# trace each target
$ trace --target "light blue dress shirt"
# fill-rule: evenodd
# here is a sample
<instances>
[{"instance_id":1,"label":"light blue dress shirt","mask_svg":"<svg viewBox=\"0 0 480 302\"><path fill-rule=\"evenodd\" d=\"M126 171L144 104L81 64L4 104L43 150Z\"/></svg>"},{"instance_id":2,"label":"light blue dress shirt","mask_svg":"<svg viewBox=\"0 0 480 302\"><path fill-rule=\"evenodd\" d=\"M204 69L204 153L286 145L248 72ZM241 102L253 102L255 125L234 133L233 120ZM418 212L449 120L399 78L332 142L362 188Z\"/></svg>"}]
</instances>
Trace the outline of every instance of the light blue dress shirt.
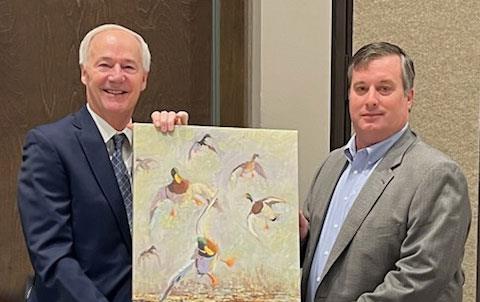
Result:
<instances>
[{"instance_id":1,"label":"light blue dress shirt","mask_svg":"<svg viewBox=\"0 0 480 302\"><path fill-rule=\"evenodd\" d=\"M316 291L323 278L322 274L328 258L345 219L356 198L371 174L386 153L408 128L408 124L406 124L403 129L384 140L378 143L357 151L355 144L355 137L354 135L344 147L344 152L349 164L341 176L336 186L327 212L313 260L310 272L307 293L307 302L313 302L314 300Z\"/></svg>"}]
</instances>

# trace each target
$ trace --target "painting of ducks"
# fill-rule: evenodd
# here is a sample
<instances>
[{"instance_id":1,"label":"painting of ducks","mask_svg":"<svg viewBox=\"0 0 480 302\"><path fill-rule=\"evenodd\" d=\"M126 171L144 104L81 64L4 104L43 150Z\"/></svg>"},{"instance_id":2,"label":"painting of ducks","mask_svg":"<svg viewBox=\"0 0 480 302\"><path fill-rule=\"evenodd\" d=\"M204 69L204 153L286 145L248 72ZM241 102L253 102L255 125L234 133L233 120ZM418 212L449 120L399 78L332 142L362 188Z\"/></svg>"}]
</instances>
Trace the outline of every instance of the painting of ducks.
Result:
<instances>
[{"instance_id":1,"label":"painting of ducks","mask_svg":"<svg viewBox=\"0 0 480 302\"><path fill-rule=\"evenodd\" d=\"M299 280L300 276L298 225L298 187L297 132L292 130L281 130L191 126L178 126L174 133L167 135L159 134L151 124L134 124L133 160L153 159L151 167L135 169L133 177L133 195L134 205L132 254L134 259L133 267L132 302L166 301L275 301L300 302ZM157 256L161 265L154 264Z\"/></svg>"}]
</instances>

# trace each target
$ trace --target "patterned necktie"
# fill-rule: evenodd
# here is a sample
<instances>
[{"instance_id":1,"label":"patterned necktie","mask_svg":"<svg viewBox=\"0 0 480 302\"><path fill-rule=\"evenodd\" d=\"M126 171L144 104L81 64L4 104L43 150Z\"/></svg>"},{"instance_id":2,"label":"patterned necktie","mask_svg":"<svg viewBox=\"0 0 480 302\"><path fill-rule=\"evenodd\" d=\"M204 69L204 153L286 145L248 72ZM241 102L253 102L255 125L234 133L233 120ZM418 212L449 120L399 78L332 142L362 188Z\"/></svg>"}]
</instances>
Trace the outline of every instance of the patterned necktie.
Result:
<instances>
[{"instance_id":1,"label":"patterned necktie","mask_svg":"<svg viewBox=\"0 0 480 302\"><path fill-rule=\"evenodd\" d=\"M126 138L125 133L113 135L114 151L111 160L120 191L123 198L128 220L130 231L132 231L132 197L131 186L127 169L125 164L122 158L122 146Z\"/></svg>"}]
</instances>

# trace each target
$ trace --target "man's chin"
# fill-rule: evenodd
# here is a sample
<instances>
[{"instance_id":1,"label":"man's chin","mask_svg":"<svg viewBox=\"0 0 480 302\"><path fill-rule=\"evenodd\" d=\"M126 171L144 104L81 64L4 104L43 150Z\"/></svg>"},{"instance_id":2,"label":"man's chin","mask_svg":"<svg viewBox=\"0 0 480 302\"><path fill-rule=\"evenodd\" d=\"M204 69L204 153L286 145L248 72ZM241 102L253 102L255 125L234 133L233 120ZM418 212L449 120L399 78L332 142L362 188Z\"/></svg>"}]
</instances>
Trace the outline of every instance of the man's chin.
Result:
<instances>
[{"instance_id":1,"label":"man's chin","mask_svg":"<svg viewBox=\"0 0 480 302\"><path fill-rule=\"evenodd\" d=\"M356 127L354 127L358 130L356 131L369 132L377 131L383 128L382 127L378 122L367 122L363 121Z\"/></svg>"},{"instance_id":2,"label":"man's chin","mask_svg":"<svg viewBox=\"0 0 480 302\"><path fill-rule=\"evenodd\" d=\"M122 102L108 102L103 104L105 104L105 110L111 114L122 115L130 115L134 112L132 106L129 106L128 103Z\"/></svg>"}]
</instances>

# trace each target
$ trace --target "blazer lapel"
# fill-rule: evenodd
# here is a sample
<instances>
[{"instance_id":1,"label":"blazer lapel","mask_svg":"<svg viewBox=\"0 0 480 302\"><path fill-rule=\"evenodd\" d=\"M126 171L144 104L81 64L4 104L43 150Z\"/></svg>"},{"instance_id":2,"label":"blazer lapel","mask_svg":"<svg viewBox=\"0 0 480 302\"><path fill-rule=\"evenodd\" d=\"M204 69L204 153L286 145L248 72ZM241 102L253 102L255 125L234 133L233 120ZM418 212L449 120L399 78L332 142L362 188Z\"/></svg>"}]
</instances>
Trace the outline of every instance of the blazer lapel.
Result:
<instances>
[{"instance_id":1,"label":"blazer lapel","mask_svg":"<svg viewBox=\"0 0 480 302\"><path fill-rule=\"evenodd\" d=\"M96 179L116 219L123 238L130 252L132 248L131 237L126 212L123 201L105 145L96 125L85 106L80 111L76 113L73 123L78 130L75 132L85 155Z\"/></svg>"},{"instance_id":2,"label":"blazer lapel","mask_svg":"<svg viewBox=\"0 0 480 302\"><path fill-rule=\"evenodd\" d=\"M368 179L351 208L336 240L326 264L321 278L323 279L329 270L354 237L359 228L371 210L382 194L385 189L394 177L394 170L402 161L405 153L413 143L416 137L414 133L409 128L387 153Z\"/></svg>"},{"instance_id":3,"label":"blazer lapel","mask_svg":"<svg viewBox=\"0 0 480 302\"><path fill-rule=\"evenodd\" d=\"M312 192L312 196L313 200L311 202L314 206L314 210L310 215L310 231L309 238L314 241L308 244L305 254L305 263L303 264L304 276L302 286L306 292L306 290L308 277L310 273L311 265L318 242L330 201L338 181L341 175L346 167L347 161L344 155L343 149L338 149L335 153L331 155L332 158L325 161L324 166L321 167L319 177L322 181L316 186L316 191ZM329 202L322 203L321 200L326 200Z\"/></svg>"}]
</instances>

